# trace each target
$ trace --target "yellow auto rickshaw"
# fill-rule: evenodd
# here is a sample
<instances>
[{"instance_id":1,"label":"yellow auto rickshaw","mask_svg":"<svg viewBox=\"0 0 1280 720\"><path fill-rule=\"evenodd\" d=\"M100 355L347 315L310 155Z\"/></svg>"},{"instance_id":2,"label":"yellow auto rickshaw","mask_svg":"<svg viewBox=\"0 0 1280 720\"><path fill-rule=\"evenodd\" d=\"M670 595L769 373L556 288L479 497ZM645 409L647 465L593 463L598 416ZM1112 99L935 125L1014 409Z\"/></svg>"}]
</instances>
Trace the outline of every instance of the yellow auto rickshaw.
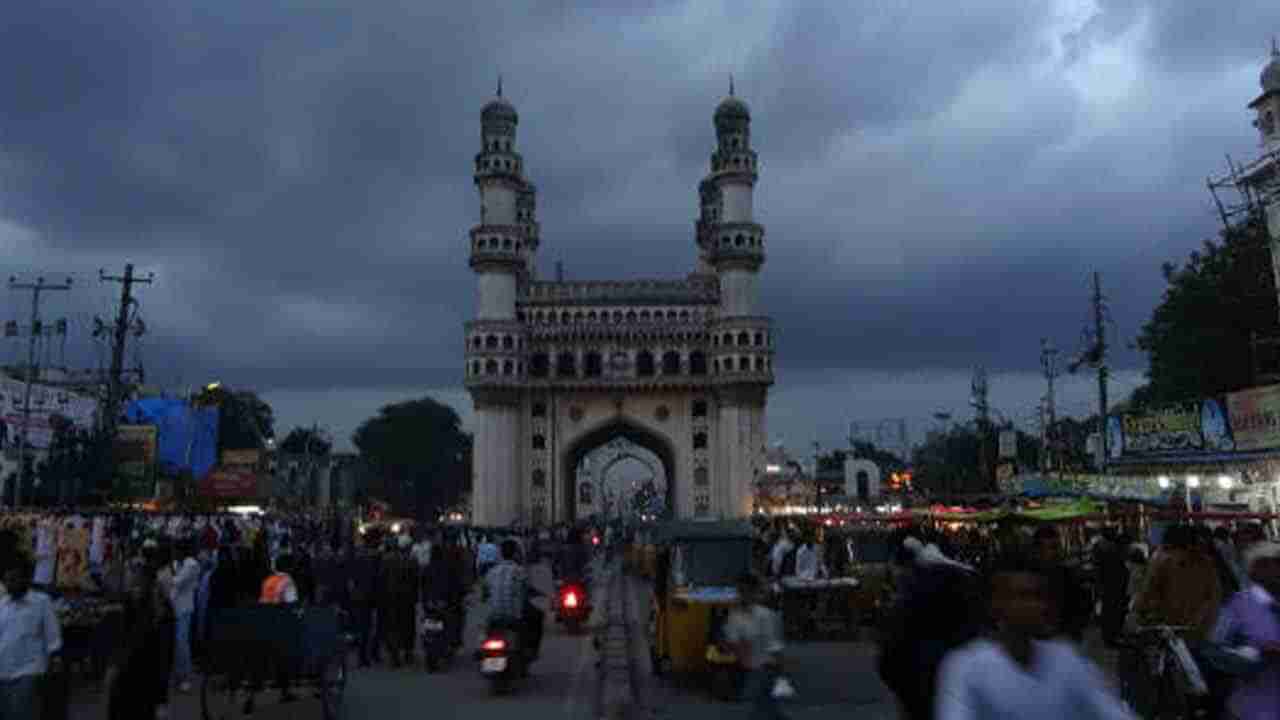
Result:
<instances>
[{"instance_id":1,"label":"yellow auto rickshaw","mask_svg":"<svg viewBox=\"0 0 1280 720\"><path fill-rule=\"evenodd\" d=\"M749 523L736 521L706 522L686 521L665 524L655 529L656 558L650 624L650 655L654 674L705 675L721 682L737 664L737 660L718 640L727 613L738 601L737 582L742 575L752 571L753 532Z\"/></svg>"}]
</instances>

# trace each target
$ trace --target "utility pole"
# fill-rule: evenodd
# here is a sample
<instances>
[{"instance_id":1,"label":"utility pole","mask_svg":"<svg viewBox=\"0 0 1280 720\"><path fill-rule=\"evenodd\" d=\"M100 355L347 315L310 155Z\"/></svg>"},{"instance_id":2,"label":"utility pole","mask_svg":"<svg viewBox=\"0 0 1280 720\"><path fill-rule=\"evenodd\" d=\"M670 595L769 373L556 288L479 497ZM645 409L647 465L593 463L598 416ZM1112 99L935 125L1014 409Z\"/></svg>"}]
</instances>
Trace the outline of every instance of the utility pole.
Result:
<instances>
[{"instance_id":1,"label":"utility pole","mask_svg":"<svg viewBox=\"0 0 1280 720\"><path fill-rule=\"evenodd\" d=\"M122 395L122 379L124 358L128 333L132 330L140 334L142 327L130 314L138 303L132 294L134 284L149 284L153 282L154 274L150 272L145 278L136 276L133 264L126 264L124 276L108 276L104 270L100 270L100 282L119 282L121 286L121 299L117 319L111 328L112 336L112 358L103 426L104 436L110 442L114 437Z\"/></svg>"},{"instance_id":2,"label":"utility pole","mask_svg":"<svg viewBox=\"0 0 1280 720\"><path fill-rule=\"evenodd\" d=\"M1094 291L1093 296L1095 354L1097 366L1099 401L1099 435L1102 454L1099 470L1103 470L1109 457L1107 424L1108 420L1108 369L1106 363L1105 305L1101 287L1100 273L1095 271L1093 278Z\"/></svg>"},{"instance_id":3,"label":"utility pole","mask_svg":"<svg viewBox=\"0 0 1280 720\"><path fill-rule=\"evenodd\" d=\"M1041 338L1041 364L1047 384L1047 394L1045 399L1043 444L1044 456L1041 463L1042 469L1053 469L1056 465L1053 449L1056 448L1055 428L1056 418L1055 391L1055 381L1059 373L1056 360L1058 351L1049 342L1047 338Z\"/></svg>"},{"instance_id":4,"label":"utility pole","mask_svg":"<svg viewBox=\"0 0 1280 720\"><path fill-rule=\"evenodd\" d=\"M993 484L987 458L987 437L989 426L989 412L987 375L984 367L977 367L974 372L971 389L972 393L971 402L977 413L978 434L979 472L982 483L989 487Z\"/></svg>"},{"instance_id":5,"label":"utility pole","mask_svg":"<svg viewBox=\"0 0 1280 720\"><path fill-rule=\"evenodd\" d=\"M19 473L18 485L15 489L15 507L21 507L23 486L30 477L31 468L28 463L26 455L29 443L30 409L32 390L38 371L36 360L36 339L41 333L39 314L40 295L45 291L69 291L73 283L70 277L63 284L54 284L46 283L43 277L38 277L36 283L19 283L16 277L10 277L10 289L32 291L32 296L27 366L24 373L24 397L22 409L23 423L18 439Z\"/></svg>"}]
</instances>

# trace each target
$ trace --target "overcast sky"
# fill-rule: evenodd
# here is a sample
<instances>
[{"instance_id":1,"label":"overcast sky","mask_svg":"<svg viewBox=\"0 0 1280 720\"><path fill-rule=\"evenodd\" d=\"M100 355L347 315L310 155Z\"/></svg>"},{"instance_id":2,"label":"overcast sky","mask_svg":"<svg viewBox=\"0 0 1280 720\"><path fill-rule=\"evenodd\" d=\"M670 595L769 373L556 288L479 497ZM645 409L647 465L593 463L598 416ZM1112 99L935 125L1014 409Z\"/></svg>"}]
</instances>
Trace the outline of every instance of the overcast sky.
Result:
<instances>
[{"instance_id":1,"label":"overcast sky","mask_svg":"<svg viewBox=\"0 0 1280 720\"><path fill-rule=\"evenodd\" d=\"M753 141L763 164L754 207L769 236L761 302L779 327L778 380L769 408L770 434L798 447L839 441L846 421L904 417L921 427L937 409L965 413L971 367L986 365L997 406L1019 421L1032 418L1044 384L1036 380L1040 336L1076 350L1087 316L1089 273L1100 269L1112 309L1118 398L1141 382L1142 356L1126 348L1160 296L1162 261L1181 259L1216 228L1204 178L1258 148L1246 104L1255 97L1271 34L1280 32L1280 4L1266 0L881 2L539 2L401 2L284 2L141 0L119 4L46 0L7 7L0 33L0 248L7 275L72 274L78 286L44 305L81 332L110 307L111 288L96 282L97 269L131 261L157 278L139 291L148 331L137 348L152 383L171 387L214 380L260 389L275 403L283 425L318 421L344 436L381 404L430 392L470 412L461 384L462 326L475 305L465 234L479 215L470 173L479 142L479 111L503 73L506 95L520 110L519 147L539 194L542 275L562 261L570 279L685 275L693 266L697 192L714 143L711 115L732 76L753 112ZM1094 386L1080 378L1063 381L1070 412L1087 412ZM103 348L73 336L66 353L71 364L98 363ZM8 291L2 319L25 318L29 297ZM21 346L10 339L3 361L21 358Z\"/></svg>"}]
</instances>

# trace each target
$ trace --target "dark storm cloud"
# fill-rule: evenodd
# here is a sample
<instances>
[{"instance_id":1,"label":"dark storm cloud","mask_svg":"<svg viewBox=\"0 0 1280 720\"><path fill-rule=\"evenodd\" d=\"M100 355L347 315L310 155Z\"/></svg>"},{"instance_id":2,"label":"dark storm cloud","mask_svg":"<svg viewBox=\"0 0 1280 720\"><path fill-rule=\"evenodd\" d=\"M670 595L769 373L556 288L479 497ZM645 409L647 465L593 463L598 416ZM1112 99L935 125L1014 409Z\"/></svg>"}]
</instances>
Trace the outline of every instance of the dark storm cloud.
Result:
<instances>
[{"instance_id":1,"label":"dark storm cloud","mask_svg":"<svg viewBox=\"0 0 1280 720\"><path fill-rule=\"evenodd\" d=\"M216 8L151 0L114 7L47 1L9 10L0 38L0 217L36 239L17 242L16 263L46 266L51 258L115 265L128 259L160 271L159 284L142 292L149 315L148 363L166 380L217 375L226 381L285 388L454 385L460 381L462 322L471 315L475 283L466 264L466 233L479 214L469 171L477 145L478 113L501 70L520 113L519 145L538 190L544 241L538 271L550 276L559 260L570 278L685 274L692 266L696 190L714 143L710 116L732 73L754 112L753 134L763 167L755 208L770 235L762 299L780 328L782 376L830 368L1029 368L1041 334L1069 346L1083 324L1089 271L1105 270L1120 341L1134 335L1159 294L1159 262L1180 257L1212 229L1202 177L1220 166L1222 151L1249 148L1252 133L1242 108L1257 87L1232 88L1219 108L1186 105L1225 69L1263 63L1260 31L1280 30L1280 12L1266 3L1103 3L1091 20L1056 26L1057 2L984 2L960 6L760 7L698 3L546 3L525 14L508 3L223 3ZM1138 84L1109 101L1086 97L1067 73L1144 26L1148 34L1133 59ZM1052 46L1061 40L1072 54L1055 61Z\"/></svg>"}]
</instances>

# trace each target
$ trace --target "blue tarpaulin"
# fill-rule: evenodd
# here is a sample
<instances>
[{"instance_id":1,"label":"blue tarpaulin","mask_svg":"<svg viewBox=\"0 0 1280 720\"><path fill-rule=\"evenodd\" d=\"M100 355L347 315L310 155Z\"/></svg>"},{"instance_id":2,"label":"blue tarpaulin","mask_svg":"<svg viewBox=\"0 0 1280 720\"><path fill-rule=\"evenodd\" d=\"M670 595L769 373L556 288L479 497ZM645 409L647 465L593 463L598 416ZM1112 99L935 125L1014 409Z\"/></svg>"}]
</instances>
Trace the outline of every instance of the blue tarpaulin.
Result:
<instances>
[{"instance_id":1,"label":"blue tarpaulin","mask_svg":"<svg viewBox=\"0 0 1280 720\"><path fill-rule=\"evenodd\" d=\"M131 402L124 413L130 423L155 425L157 429L158 458L162 469L167 472L178 472L189 468L196 479L202 479L217 462L217 448L219 413L217 408L192 408L188 402L180 399L152 398Z\"/></svg>"}]
</instances>

